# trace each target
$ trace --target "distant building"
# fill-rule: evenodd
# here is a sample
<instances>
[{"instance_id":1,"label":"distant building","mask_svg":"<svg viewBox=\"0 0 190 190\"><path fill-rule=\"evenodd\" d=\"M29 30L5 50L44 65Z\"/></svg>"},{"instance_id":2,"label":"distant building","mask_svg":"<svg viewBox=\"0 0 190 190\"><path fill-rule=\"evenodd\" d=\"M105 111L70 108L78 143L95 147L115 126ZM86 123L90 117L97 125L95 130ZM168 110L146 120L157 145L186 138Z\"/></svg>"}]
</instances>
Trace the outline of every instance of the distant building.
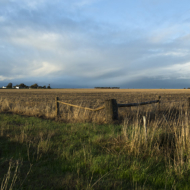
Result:
<instances>
[{"instance_id":1,"label":"distant building","mask_svg":"<svg viewBox=\"0 0 190 190\"><path fill-rule=\"evenodd\" d=\"M3 86L2 88L8 88L4 86Z\"/></svg>"},{"instance_id":2,"label":"distant building","mask_svg":"<svg viewBox=\"0 0 190 190\"><path fill-rule=\"evenodd\" d=\"M16 86L16 89L22 89L24 88L20 86Z\"/></svg>"}]
</instances>

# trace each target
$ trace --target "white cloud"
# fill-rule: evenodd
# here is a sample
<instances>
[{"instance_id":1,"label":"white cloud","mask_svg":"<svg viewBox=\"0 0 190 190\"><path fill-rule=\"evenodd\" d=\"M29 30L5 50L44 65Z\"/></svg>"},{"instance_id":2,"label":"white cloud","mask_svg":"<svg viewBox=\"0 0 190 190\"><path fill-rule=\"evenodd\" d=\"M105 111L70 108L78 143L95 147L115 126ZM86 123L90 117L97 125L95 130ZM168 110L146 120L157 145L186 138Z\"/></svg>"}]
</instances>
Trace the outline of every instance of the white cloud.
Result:
<instances>
[{"instance_id":1,"label":"white cloud","mask_svg":"<svg viewBox=\"0 0 190 190\"><path fill-rule=\"evenodd\" d=\"M190 62L186 62L188 63L180 64L176 64L169 66L166 65L164 68L164 66L155 68L149 68L151 69L146 68L140 71L136 71L136 72L131 74L127 77L129 80L133 78L134 79L138 79L146 77L152 78L156 78L162 80L170 79L173 78L177 79L181 78L190 79L190 74L189 76L190 70Z\"/></svg>"},{"instance_id":2,"label":"white cloud","mask_svg":"<svg viewBox=\"0 0 190 190\"><path fill-rule=\"evenodd\" d=\"M13 4L14 4L18 6L17 9L18 7L22 8L34 10L38 8L40 6L48 2L47 0L31 0L33 1L29 0L18 0L20 1L16 0L4 0L8 2L5 3L10 5Z\"/></svg>"},{"instance_id":3,"label":"white cloud","mask_svg":"<svg viewBox=\"0 0 190 190\"><path fill-rule=\"evenodd\" d=\"M82 7L88 5L92 4L101 0L76 0L78 1L74 2L74 6Z\"/></svg>"},{"instance_id":4,"label":"white cloud","mask_svg":"<svg viewBox=\"0 0 190 190\"><path fill-rule=\"evenodd\" d=\"M13 77L8 77L0 75L0 81L9 80L11 80L15 78Z\"/></svg>"},{"instance_id":5,"label":"white cloud","mask_svg":"<svg viewBox=\"0 0 190 190\"><path fill-rule=\"evenodd\" d=\"M167 42L168 40L169 39L170 39L173 34L173 30L166 28L168 29L165 29L153 32L152 36L150 38L150 42L153 43Z\"/></svg>"},{"instance_id":6,"label":"white cloud","mask_svg":"<svg viewBox=\"0 0 190 190\"><path fill-rule=\"evenodd\" d=\"M159 27L157 27L151 30L149 39L151 43L169 43L181 38L185 37L190 35L189 28L189 23L187 23L183 21L177 21L179 22L174 22L164 23Z\"/></svg>"},{"instance_id":7,"label":"white cloud","mask_svg":"<svg viewBox=\"0 0 190 190\"><path fill-rule=\"evenodd\" d=\"M44 62L40 63L37 63L37 64L39 68L36 69L31 71L30 74L30 76L39 76L37 77L41 76L39 77L44 76L46 76L50 74L60 70L61 69L52 63Z\"/></svg>"},{"instance_id":8,"label":"white cloud","mask_svg":"<svg viewBox=\"0 0 190 190\"><path fill-rule=\"evenodd\" d=\"M32 9L36 9L39 5L43 4L47 1L45 0L31 0L33 1L29 0L24 0L23 3L26 3L27 6Z\"/></svg>"},{"instance_id":9,"label":"white cloud","mask_svg":"<svg viewBox=\"0 0 190 190\"><path fill-rule=\"evenodd\" d=\"M43 50L52 50L57 46L60 36L60 35L55 33L49 32L45 33L45 32L36 31L29 29L17 29L19 30L15 31L15 34L10 36L10 42L14 43L15 45L22 46L30 47Z\"/></svg>"},{"instance_id":10,"label":"white cloud","mask_svg":"<svg viewBox=\"0 0 190 190\"><path fill-rule=\"evenodd\" d=\"M189 51L185 50L181 50L183 51L176 51L170 52L170 51L162 54L162 55L167 56L172 56L183 57L189 55Z\"/></svg>"},{"instance_id":11,"label":"white cloud","mask_svg":"<svg viewBox=\"0 0 190 190\"><path fill-rule=\"evenodd\" d=\"M5 16L0 16L0 23L2 23L6 21L6 20Z\"/></svg>"}]
</instances>

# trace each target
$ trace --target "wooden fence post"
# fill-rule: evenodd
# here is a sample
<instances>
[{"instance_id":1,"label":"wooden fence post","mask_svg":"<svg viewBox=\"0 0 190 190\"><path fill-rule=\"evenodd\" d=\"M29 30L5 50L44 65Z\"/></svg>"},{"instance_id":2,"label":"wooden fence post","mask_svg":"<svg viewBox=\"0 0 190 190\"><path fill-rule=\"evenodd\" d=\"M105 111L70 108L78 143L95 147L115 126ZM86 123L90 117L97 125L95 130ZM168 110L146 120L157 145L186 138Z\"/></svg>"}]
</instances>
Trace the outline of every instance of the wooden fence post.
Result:
<instances>
[{"instance_id":1,"label":"wooden fence post","mask_svg":"<svg viewBox=\"0 0 190 190\"><path fill-rule=\"evenodd\" d=\"M161 96L158 96L158 101L159 99L158 106L158 112L160 112L160 104Z\"/></svg>"},{"instance_id":2,"label":"wooden fence post","mask_svg":"<svg viewBox=\"0 0 190 190\"><path fill-rule=\"evenodd\" d=\"M190 112L190 96L188 99L188 112Z\"/></svg>"},{"instance_id":3,"label":"wooden fence post","mask_svg":"<svg viewBox=\"0 0 190 190\"><path fill-rule=\"evenodd\" d=\"M59 114L59 101L58 103L59 98L57 96L55 99L56 114L57 117Z\"/></svg>"},{"instance_id":4,"label":"wooden fence post","mask_svg":"<svg viewBox=\"0 0 190 190\"><path fill-rule=\"evenodd\" d=\"M189 121L188 117L190 113L190 97L188 97L187 102L187 104L185 112L185 133L186 141L189 139L187 139L189 135Z\"/></svg>"},{"instance_id":5,"label":"wooden fence post","mask_svg":"<svg viewBox=\"0 0 190 190\"><path fill-rule=\"evenodd\" d=\"M186 127L190 126L189 125L188 118L189 113L190 115L190 97L188 97L187 102L187 104L185 112L185 118L186 122L185 120L186 124Z\"/></svg>"},{"instance_id":6,"label":"wooden fence post","mask_svg":"<svg viewBox=\"0 0 190 190\"><path fill-rule=\"evenodd\" d=\"M146 118L144 115L143 118L144 130L145 142L147 142L147 131Z\"/></svg>"},{"instance_id":7,"label":"wooden fence post","mask_svg":"<svg viewBox=\"0 0 190 190\"><path fill-rule=\"evenodd\" d=\"M118 107L116 99L109 99L105 101L105 107L106 117L106 121L107 123L111 123L116 120L118 120Z\"/></svg>"}]
</instances>

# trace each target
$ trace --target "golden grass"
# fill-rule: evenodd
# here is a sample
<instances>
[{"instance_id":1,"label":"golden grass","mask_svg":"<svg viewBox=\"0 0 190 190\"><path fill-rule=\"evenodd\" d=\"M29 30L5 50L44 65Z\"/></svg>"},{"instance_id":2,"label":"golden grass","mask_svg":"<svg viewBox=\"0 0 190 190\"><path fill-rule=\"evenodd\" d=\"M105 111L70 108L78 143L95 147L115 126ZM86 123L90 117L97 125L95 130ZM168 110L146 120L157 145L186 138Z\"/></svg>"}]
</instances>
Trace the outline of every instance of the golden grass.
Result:
<instances>
[{"instance_id":1,"label":"golden grass","mask_svg":"<svg viewBox=\"0 0 190 190\"><path fill-rule=\"evenodd\" d=\"M55 96L58 96L62 102L63 101L85 107L95 108L101 106L106 98L116 98L119 103L139 102L144 101L157 99L158 95L162 96L161 109L159 113L157 109L157 104L128 108L119 108L119 115L122 122L122 133L115 138L111 136L108 140L103 139L101 136L96 140L98 144L110 154L118 154L116 155L126 154L133 155L137 158L144 158L144 159L152 157L157 160L165 157L165 163L169 174L183 177L184 173L187 172L190 165L190 155L189 153L190 147L189 116L187 106L187 99L189 96L189 90L167 90L164 94L162 90L154 91L137 91L130 92L126 90L126 92L107 92L111 90L106 90L103 92L92 93L92 91L84 91L81 93L71 90L66 92L57 90L51 90L55 93L48 92L50 91L41 90L41 93L34 90L29 93L24 90L22 96L19 91L15 92L11 90L6 92L7 93L3 98L3 93L1 93L0 104L0 111L10 111L27 115L42 116L48 118L55 118ZM63 105L60 105L60 109L61 115L59 119L68 122L90 122L105 123L105 115L104 110L93 112L90 111ZM54 133L46 133L40 132L36 138L32 143L36 144L36 161L40 159L44 153L47 153L51 147L50 140ZM11 140L21 143L23 143L29 140L25 130L28 129L23 128L20 133L11 138ZM145 116L147 122L146 133L143 127L143 116ZM4 130L2 126L0 135L4 135ZM84 148L84 158L88 154ZM9 175L6 176L9 180Z\"/></svg>"},{"instance_id":2,"label":"golden grass","mask_svg":"<svg viewBox=\"0 0 190 190\"><path fill-rule=\"evenodd\" d=\"M117 103L131 103L154 100L158 99L158 96L161 95L161 110L167 110L173 107L182 107L186 106L187 99L190 95L190 90L186 89L178 89L180 90L172 89L18 89L0 89L0 112L12 112L25 115L28 115L54 119L56 118L55 111L55 97L59 97L59 100L68 103L94 109L104 105L105 100L113 98L117 100ZM105 123L105 114L104 109L96 112L94 112L82 109L71 107L67 105L60 104L60 115L59 120L67 122L88 122ZM127 117L133 117L137 110L138 109L141 114L154 113L157 109L157 104L152 104L144 106L127 108L119 108L119 121L123 120Z\"/></svg>"}]
</instances>

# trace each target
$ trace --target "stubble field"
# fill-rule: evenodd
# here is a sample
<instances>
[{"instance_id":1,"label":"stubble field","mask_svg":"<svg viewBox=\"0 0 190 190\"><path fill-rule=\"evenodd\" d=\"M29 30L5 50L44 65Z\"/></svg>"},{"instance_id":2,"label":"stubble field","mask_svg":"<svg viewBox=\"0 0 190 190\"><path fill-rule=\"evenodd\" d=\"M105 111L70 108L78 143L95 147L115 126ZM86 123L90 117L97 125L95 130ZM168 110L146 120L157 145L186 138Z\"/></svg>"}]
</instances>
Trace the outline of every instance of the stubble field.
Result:
<instances>
[{"instance_id":1,"label":"stubble field","mask_svg":"<svg viewBox=\"0 0 190 190\"><path fill-rule=\"evenodd\" d=\"M110 89L106 90L90 89L65 89L27 90L0 89L0 138L0 178L1 190L14 189L37 189L78 189L83 190L104 189L132 189L136 190L165 189L190 189L190 142L189 119L189 103L187 100L190 96L190 90L167 90L163 89L157 90L140 90L118 89L114 90ZM60 104L60 117L56 119L55 112L55 97L59 97L60 101L89 108L97 108L104 105L105 99L116 99L118 104L143 102L153 100L157 100L159 95L161 98L160 108L158 111L158 104L154 104L128 108L119 108L119 122L116 124L105 124L105 109L95 112ZM6 112L16 113L21 115L36 116L42 118L30 117L24 117L14 114L6 114ZM142 122L145 115L146 125ZM51 119L56 121L46 120Z\"/></svg>"},{"instance_id":2,"label":"stubble field","mask_svg":"<svg viewBox=\"0 0 190 190\"><path fill-rule=\"evenodd\" d=\"M84 107L91 108L97 108L103 106L106 99L116 99L118 103L122 104L125 103L135 103L149 101L158 99L158 96L161 96L161 105L160 103L161 110L166 111L172 108L179 109L186 107L187 99L190 95L190 90L186 89L180 90L173 89L169 90L161 89L144 90L138 89L74 89L38 89L34 90L30 89L0 89L0 112L11 112L26 115L42 117L47 118L54 119L56 118L55 111L55 97L59 97L59 100L68 103ZM67 122L86 122L105 123L105 113L104 109L96 112L89 111L84 109L72 107L67 105L60 104L60 115L58 119ZM119 121L122 122L126 117L133 118L137 111L143 115L152 114L156 112L157 108L157 104L152 104L143 106L127 108L119 108Z\"/></svg>"}]
</instances>

